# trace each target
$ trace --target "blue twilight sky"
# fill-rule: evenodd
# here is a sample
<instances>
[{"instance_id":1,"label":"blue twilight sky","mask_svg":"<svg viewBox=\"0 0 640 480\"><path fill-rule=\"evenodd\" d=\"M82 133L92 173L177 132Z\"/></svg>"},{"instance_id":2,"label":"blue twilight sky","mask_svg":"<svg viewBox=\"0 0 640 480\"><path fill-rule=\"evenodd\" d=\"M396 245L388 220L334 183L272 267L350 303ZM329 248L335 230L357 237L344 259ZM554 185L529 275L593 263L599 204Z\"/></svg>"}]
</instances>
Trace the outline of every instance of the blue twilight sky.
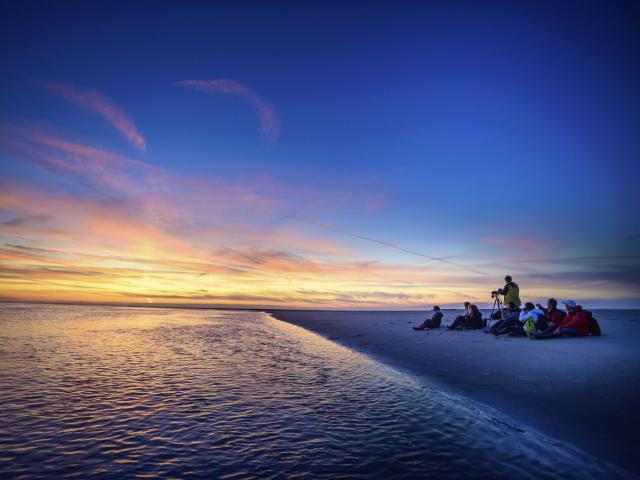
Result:
<instances>
[{"instance_id":1,"label":"blue twilight sky","mask_svg":"<svg viewBox=\"0 0 640 480\"><path fill-rule=\"evenodd\" d=\"M113 285L104 300L199 302L262 305L274 294L300 306L396 307L484 299L487 286L498 286L506 272L530 287L530 297L573 296L602 305L640 305L640 233L638 180L640 147L640 5L636 2L303 2L121 2L5 2L0 22L4 33L2 60L0 183L8 198L0 207L4 278L13 284L11 299L45 298L86 299L103 284ZM173 299L168 286L159 287L166 257L246 269L226 282L222 272L210 286L174 278L185 289ZM118 211L156 237L155 245L92 244L75 218L99 232L118 229ZM152 262L156 282L134 287L141 265L120 264L121 276L87 259L116 253ZM96 210L70 213L64 201L109 206L114 225L95 227ZM56 250L44 259L16 258L16 251ZM188 186L196 179L214 183L198 193ZM99 276L101 284L75 278L71 274ZM286 293L272 286L286 273ZM144 138L145 149L123 133ZM405 250L445 259L431 261ZM81 247L84 259L68 257ZM233 296L244 287L242 299Z\"/></svg>"}]
</instances>

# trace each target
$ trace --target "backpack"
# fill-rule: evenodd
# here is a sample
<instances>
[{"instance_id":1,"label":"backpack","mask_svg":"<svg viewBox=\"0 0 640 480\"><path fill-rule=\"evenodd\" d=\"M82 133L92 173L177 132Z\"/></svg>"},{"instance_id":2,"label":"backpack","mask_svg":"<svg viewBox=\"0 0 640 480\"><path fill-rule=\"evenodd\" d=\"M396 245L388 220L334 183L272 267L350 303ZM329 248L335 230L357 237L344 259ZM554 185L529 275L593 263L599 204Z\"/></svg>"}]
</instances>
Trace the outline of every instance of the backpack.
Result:
<instances>
[{"instance_id":1,"label":"backpack","mask_svg":"<svg viewBox=\"0 0 640 480\"><path fill-rule=\"evenodd\" d=\"M530 336L534 334L535 334L536 327L536 323L534 319L530 318L524 322L523 328L526 333L526 334Z\"/></svg>"},{"instance_id":2,"label":"backpack","mask_svg":"<svg viewBox=\"0 0 640 480\"><path fill-rule=\"evenodd\" d=\"M600 336L602 332L601 331L600 327L597 321L593 316L592 312L585 310L582 311L587 315L588 319L588 331L590 335L596 336Z\"/></svg>"}]
</instances>

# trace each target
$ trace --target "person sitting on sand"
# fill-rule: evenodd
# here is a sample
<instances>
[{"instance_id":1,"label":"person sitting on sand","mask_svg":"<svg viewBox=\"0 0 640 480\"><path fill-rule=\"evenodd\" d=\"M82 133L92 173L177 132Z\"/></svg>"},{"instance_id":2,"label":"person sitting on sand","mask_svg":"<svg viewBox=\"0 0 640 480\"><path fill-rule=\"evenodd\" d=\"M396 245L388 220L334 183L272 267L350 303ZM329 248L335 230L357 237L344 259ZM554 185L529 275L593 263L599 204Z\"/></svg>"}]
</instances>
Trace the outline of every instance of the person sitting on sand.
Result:
<instances>
[{"instance_id":1,"label":"person sitting on sand","mask_svg":"<svg viewBox=\"0 0 640 480\"><path fill-rule=\"evenodd\" d=\"M585 311L583 311L582 306L577 304L574 300L567 300L564 303L567 314L563 321L558 325L551 325L543 332L535 336L536 339L558 338L562 336L587 336L589 333L589 317Z\"/></svg>"},{"instance_id":2,"label":"person sitting on sand","mask_svg":"<svg viewBox=\"0 0 640 480\"><path fill-rule=\"evenodd\" d=\"M454 320L454 322L447 328L450 330L475 329L479 329L483 327L483 322L482 315L477 306L473 304L469 304L469 315L466 317L460 316Z\"/></svg>"},{"instance_id":3,"label":"person sitting on sand","mask_svg":"<svg viewBox=\"0 0 640 480\"><path fill-rule=\"evenodd\" d=\"M491 326L487 333L493 333L496 335L501 335L510 332L511 327L517 326L519 319L520 309L512 302L508 302L505 306L502 313L502 319L497 321L493 326Z\"/></svg>"},{"instance_id":4,"label":"person sitting on sand","mask_svg":"<svg viewBox=\"0 0 640 480\"><path fill-rule=\"evenodd\" d=\"M424 321L421 325L417 327L413 327L414 330L420 330L440 328L443 317L444 316L439 306L433 306L433 313L431 318Z\"/></svg>"},{"instance_id":5,"label":"person sitting on sand","mask_svg":"<svg viewBox=\"0 0 640 480\"><path fill-rule=\"evenodd\" d=\"M540 319L545 316L544 311L537 307L531 302L527 302L519 315L519 322L518 326L512 328L510 334L516 336L527 334L529 338L533 338L536 332L536 325L541 321Z\"/></svg>"},{"instance_id":6,"label":"person sitting on sand","mask_svg":"<svg viewBox=\"0 0 640 480\"><path fill-rule=\"evenodd\" d=\"M496 291L500 294L504 296L504 304L511 303L515 304L517 308L521 306L521 301L519 295L519 287L516 283L512 281L512 277L508 275L504 279L506 283L504 287Z\"/></svg>"},{"instance_id":7,"label":"person sitting on sand","mask_svg":"<svg viewBox=\"0 0 640 480\"><path fill-rule=\"evenodd\" d=\"M464 302L464 311L463 315L458 315L454 321L454 323L457 321L462 322L466 321L466 320L470 314L470 308L469 310L470 302L466 301L468 302Z\"/></svg>"},{"instance_id":8,"label":"person sitting on sand","mask_svg":"<svg viewBox=\"0 0 640 480\"><path fill-rule=\"evenodd\" d=\"M549 298L547 302L547 308L542 307L539 303L535 305L544 312L545 316L539 316L537 325L536 326L536 332L541 333L553 325L557 327L562 323L566 315L565 312L557 308L557 300L554 298Z\"/></svg>"}]
</instances>

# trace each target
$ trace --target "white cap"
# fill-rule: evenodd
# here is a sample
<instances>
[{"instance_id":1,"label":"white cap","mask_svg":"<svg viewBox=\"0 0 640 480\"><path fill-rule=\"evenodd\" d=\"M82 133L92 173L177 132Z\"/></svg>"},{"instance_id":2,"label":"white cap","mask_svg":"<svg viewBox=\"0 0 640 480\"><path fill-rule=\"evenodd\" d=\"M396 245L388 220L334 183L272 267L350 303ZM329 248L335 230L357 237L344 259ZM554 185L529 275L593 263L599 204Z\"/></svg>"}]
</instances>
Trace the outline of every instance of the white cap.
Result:
<instances>
[{"instance_id":1,"label":"white cap","mask_svg":"<svg viewBox=\"0 0 640 480\"><path fill-rule=\"evenodd\" d=\"M574 300L567 300L563 302L565 306L572 308L576 308L577 304Z\"/></svg>"}]
</instances>

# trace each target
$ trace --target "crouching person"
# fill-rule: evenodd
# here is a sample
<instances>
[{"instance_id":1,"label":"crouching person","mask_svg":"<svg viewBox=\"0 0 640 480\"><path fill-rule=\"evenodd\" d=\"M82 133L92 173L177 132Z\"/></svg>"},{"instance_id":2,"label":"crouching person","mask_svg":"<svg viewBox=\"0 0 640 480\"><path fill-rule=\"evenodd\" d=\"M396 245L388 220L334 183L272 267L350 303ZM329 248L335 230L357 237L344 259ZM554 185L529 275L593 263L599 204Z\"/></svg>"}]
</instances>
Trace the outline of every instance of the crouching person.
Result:
<instances>
[{"instance_id":1,"label":"crouching person","mask_svg":"<svg viewBox=\"0 0 640 480\"><path fill-rule=\"evenodd\" d=\"M443 317L444 316L439 306L434 306L432 311L433 311L432 317L430 319L426 319L421 325L417 327L413 327L414 330L420 330L440 328Z\"/></svg>"},{"instance_id":2,"label":"crouching person","mask_svg":"<svg viewBox=\"0 0 640 480\"><path fill-rule=\"evenodd\" d=\"M568 300L564 302L567 313L563 321L558 325L551 325L543 332L535 336L536 339L558 338L562 336L587 336L589 333L589 317L582 307L572 300Z\"/></svg>"}]
</instances>

